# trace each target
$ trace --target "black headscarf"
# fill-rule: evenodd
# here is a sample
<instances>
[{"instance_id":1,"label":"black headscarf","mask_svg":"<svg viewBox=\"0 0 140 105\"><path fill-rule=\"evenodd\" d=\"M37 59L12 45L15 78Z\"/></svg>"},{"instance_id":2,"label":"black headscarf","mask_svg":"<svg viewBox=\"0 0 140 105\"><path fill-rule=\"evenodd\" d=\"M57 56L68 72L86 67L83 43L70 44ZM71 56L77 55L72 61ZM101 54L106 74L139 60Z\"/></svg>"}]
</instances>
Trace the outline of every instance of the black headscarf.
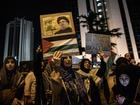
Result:
<instances>
[{"instance_id":1,"label":"black headscarf","mask_svg":"<svg viewBox=\"0 0 140 105\"><path fill-rule=\"evenodd\" d=\"M71 80L76 77L75 76L74 72L72 68L72 63L70 67L69 65L68 67L64 65L65 60L64 62L64 60L68 58L67 57L63 57L62 59L61 57L61 71L60 71L62 75L62 78L67 81ZM71 59L72 59L70 55L69 57Z\"/></svg>"},{"instance_id":2,"label":"black headscarf","mask_svg":"<svg viewBox=\"0 0 140 105\"><path fill-rule=\"evenodd\" d=\"M125 96L126 100L125 100L123 105L128 105L129 102L130 104L133 100L135 92L134 85L134 81L135 83L134 77L135 67L133 65L129 64L126 58L122 57L120 57L116 62L116 93L114 93L118 95L119 94L123 96ZM121 84L119 78L121 75L125 75L128 76L129 80L129 81L128 85L125 86Z\"/></svg>"},{"instance_id":3,"label":"black headscarf","mask_svg":"<svg viewBox=\"0 0 140 105\"><path fill-rule=\"evenodd\" d=\"M91 66L91 61L90 60L85 58L86 59L82 59L82 61L80 63L80 69L85 72L88 73L90 73L88 72L92 69L88 69L84 67L84 62L87 61L88 61Z\"/></svg>"}]
</instances>

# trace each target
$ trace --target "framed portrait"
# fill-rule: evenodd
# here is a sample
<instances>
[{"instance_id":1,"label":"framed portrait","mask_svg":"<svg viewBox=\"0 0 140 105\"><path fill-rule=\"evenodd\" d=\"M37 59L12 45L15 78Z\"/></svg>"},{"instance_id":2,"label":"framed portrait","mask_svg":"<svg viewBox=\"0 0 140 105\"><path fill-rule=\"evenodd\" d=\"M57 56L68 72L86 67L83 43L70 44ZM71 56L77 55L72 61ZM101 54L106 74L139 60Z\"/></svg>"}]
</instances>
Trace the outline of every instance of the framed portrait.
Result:
<instances>
[{"instance_id":1,"label":"framed portrait","mask_svg":"<svg viewBox=\"0 0 140 105\"><path fill-rule=\"evenodd\" d=\"M74 22L73 21L72 12L64 12L62 13L49 14L45 15L40 15L40 20L41 30L41 34L42 38L46 38L58 36L69 35L75 34Z\"/></svg>"}]
</instances>

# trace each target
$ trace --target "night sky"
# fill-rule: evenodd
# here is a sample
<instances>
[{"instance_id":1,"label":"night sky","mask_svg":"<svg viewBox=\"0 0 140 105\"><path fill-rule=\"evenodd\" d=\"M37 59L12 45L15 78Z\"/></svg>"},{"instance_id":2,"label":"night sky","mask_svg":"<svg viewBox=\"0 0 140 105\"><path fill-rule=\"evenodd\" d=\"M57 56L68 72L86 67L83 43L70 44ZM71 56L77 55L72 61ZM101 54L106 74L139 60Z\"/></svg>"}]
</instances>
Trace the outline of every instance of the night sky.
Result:
<instances>
[{"instance_id":1,"label":"night sky","mask_svg":"<svg viewBox=\"0 0 140 105\"><path fill-rule=\"evenodd\" d=\"M5 36L6 24L11 21L15 19L14 18L18 17L19 18L25 18L25 19L33 22L34 30L35 34L35 38L38 39L40 36L40 20L39 16L42 14L47 14L63 12L72 12L74 20L75 25L75 29L77 27L76 24L77 21L76 18L78 16L77 1L75 0L3 0L3 3L1 0L0 7L1 7L0 10L1 15L0 16L0 49L1 49L0 54L0 65L2 64L3 56L4 37ZM36 40L36 43L38 43L38 40Z\"/></svg>"}]
</instances>

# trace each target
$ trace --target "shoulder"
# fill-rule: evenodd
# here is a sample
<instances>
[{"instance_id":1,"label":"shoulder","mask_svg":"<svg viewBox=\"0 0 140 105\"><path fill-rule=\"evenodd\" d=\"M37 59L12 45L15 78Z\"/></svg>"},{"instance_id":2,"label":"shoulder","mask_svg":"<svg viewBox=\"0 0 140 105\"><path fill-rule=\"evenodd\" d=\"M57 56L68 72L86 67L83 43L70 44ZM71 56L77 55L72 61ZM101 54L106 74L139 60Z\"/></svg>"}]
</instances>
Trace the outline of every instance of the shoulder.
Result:
<instances>
[{"instance_id":1,"label":"shoulder","mask_svg":"<svg viewBox=\"0 0 140 105\"><path fill-rule=\"evenodd\" d=\"M82 77L85 78L91 78L92 77L90 73L87 73L83 71L81 69L76 72Z\"/></svg>"},{"instance_id":2,"label":"shoulder","mask_svg":"<svg viewBox=\"0 0 140 105\"><path fill-rule=\"evenodd\" d=\"M26 81L27 79L27 81L31 79L33 79L34 81L35 77L35 76L33 72L29 72L25 78Z\"/></svg>"}]
</instances>

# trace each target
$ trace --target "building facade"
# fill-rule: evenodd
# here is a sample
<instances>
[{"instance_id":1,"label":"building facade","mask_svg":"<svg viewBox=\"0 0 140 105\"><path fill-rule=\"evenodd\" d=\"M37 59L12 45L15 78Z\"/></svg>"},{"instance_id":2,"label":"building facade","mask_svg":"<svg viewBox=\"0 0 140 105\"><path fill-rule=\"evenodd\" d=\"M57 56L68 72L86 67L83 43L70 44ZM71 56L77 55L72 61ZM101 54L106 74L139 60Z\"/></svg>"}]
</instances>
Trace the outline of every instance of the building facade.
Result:
<instances>
[{"instance_id":1,"label":"building facade","mask_svg":"<svg viewBox=\"0 0 140 105\"><path fill-rule=\"evenodd\" d=\"M135 2L131 3L133 1L129 0L78 0L78 9L79 15L88 15L89 8L90 9L93 11L99 13L100 11L103 17L108 18L107 22L107 26L110 30L116 28L120 28L119 32L124 33L119 37L111 37L111 42L116 43L116 50L115 50L120 56L124 56L125 53L131 53L136 61L139 62L140 58L140 32L139 34L140 28L140 24L139 19L138 19L140 15L138 15L140 10L135 8L138 8L138 6ZM84 27L83 28L81 24L80 27L81 37L82 43L82 47L85 47L85 35L88 31L88 29ZM130 8L134 7L133 8L133 9ZM136 4L137 6L135 6Z\"/></svg>"},{"instance_id":2,"label":"building facade","mask_svg":"<svg viewBox=\"0 0 140 105\"><path fill-rule=\"evenodd\" d=\"M11 56L16 57L14 58L18 60L18 64L19 63L22 61L29 61L33 60L33 52L34 42L33 25L31 21L28 21L24 19L15 18L14 20L9 22L6 27L5 43L4 46L4 55L3 59L4 59L8 56Z\"/></svg>"}]
</instances>

